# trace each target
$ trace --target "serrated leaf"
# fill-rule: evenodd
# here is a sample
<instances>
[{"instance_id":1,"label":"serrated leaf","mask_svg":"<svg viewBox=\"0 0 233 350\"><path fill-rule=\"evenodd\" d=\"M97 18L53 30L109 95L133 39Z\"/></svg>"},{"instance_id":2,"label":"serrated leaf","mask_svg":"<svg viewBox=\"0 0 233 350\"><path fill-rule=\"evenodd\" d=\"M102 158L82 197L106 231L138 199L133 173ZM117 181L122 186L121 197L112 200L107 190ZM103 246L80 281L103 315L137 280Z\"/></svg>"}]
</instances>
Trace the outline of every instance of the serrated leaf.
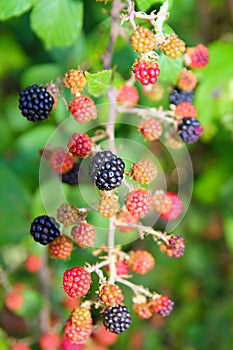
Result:
<instances>
[{"instance_id":1,"label":"serrated leaf","mask_svg":"<svg viewBox=\"0 0 233 350\"><path fill-rule=\"evenodd\" d=\"M83 4L80 2L75 2L71 0L38 0L31 14L31 26L33 30L44 43L47 48L55 46L67 46L72 44L78 36L82 28L83 16Z\"/></svg>"},{"instance_id":2,"label":"serrated leaf","mask_svg":"<svg viewBox=\"0 0 233 350\"><path fill-rule=\"evenodd\" d=\"M20 15L29 10L31 7L37 0L9 0L11 1L4 0L0 0L0 19L2 20L6 20L12 17L15 17Z\"/></svg>"},{"instance_id":3,"label":"serrated leaf","mask_svg":"<svg viewBox=\"0 0 233 350\"><path fill-rule=\"evenodd\" d=\"M165 82L172 85L176 85L178 78L179 75L183 67L183 62L182 57L176 58L177 59L172 59L167 56L163 54L162 54L158 63L161 72L158 81Z\"/></svg>"},{"instance_id":4,"label":"serrated leaf","mask_svg":"<svg viewBox=\"0 0 233 350\"><path fill-rule=\"evenodd\" d=\"M104 70L97 73L91 73L85 72L85 75L87 79L89 92L94 96L97 97L106 93L109 88L111 84L112 78L112 70Z\"/></svg>"}]
</instances>

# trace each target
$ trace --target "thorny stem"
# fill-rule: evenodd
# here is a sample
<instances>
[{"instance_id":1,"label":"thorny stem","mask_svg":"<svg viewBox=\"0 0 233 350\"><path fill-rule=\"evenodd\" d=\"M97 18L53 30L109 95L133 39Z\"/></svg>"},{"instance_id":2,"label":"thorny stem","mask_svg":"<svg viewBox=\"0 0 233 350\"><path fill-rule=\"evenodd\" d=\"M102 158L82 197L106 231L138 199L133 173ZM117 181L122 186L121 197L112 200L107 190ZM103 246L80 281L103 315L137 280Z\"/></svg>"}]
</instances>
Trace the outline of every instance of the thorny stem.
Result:
<instances>
[{"instance_id":1,"label":"thorny stem","mask_svg":"<svg viewBox=\"0 0 233 350\"><path fill-rule=\"evenodd\" d=\"M117 112L121 113L125 113L136 114L142 117L143 118L154 117L161 120L172 124L176 126L177 122L171 117L174 115L174 112L169 110L162 110L162 108L157 109L153 108L130 108L123 106L117 106Z\"/></svg>"},{"instance_id":2,"label":"thorny stem","mask_svg":"<svg viewBox=\"0 0 233 350\"><path fill-rule=\"evenodd\" d=\"M110 38L108 46L105 53L102 58L103 60L103 65L104 69L109 69L111 65L114 47L114 45L118 36L122 31L122 29L118 22L118 18L121 10L122 10L124 6L121 2L120 0L113 0L112 10L110 15L112 19Z\"/></svg>"},{"instance_id":3,"label":"thorny stem","mask_svg":"<svg viewBox=\"0 0 233 350\"><path fill-rule=\"evenodd\" d=\"M150 298L152 298L158 293L152 293L146 288L142 286L138 285L135 284L129 281L118 276L117 275L116 282L118 282L129 287L135 294L135 295L142 294Z\"/></svg>"},{"instance_id":4,"label":"thorny stem","mask_svg":"<svg viewBox=\"0 0 233 350\"><path fill-rule=\"evenodd\" d=\"M169 14L168 10L169 6L169 2L170 1L166 0L160 8L159 12L156 15L155 12L157 11L153 11L149 14L139 11L135 11L135 9L134 2L131 0L127 0L128 7L127 11L129 15L127 16L123 15L122 18L122 22L127 21L130 23L134 30L137 28L134 18L141 19L149 20L154 27L156 32L157 32L156 36L159 40L163 39L164 35L163 36L162 30L163 24L167 18Z\"/></svg>"},{"instance_id":5,"label":"thorny stem","mask_svg":"<svg viewBox=\"0 0 233 350\"><path fill-rule=\"evenodd\" d=\"M103 261L100 263L99 263L92 265L85 270L89 271L89 273L95 272L101 268L109 264L110 263L106 260L104 261Z\"/></svg>"},{"instance_id":6,"label":"thorny stem","mask_svg":"<svg viewBox=\"0 0 233 350\"><path fill-rule=\"evenodd\" d=\"M140 224L135 223L133 224L123 223L120 221L115 220L114 224L117 225L121 226L125 226L134 228L138 229L138 230L140 234L140 238L143 239L145 235L152 235L155 241L162 241L166 244L169 245L168 238L169 240L169 237L166 232L156 231L151 227Z\"/></svg>"}]
</instances>

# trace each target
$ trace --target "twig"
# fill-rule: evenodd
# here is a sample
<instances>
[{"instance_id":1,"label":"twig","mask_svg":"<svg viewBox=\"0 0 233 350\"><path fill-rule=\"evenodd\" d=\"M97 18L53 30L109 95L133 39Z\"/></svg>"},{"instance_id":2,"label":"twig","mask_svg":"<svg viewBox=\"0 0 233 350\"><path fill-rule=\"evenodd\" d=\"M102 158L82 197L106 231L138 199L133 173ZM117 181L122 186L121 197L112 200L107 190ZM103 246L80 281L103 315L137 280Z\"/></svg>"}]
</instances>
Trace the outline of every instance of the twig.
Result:
<instances>
[{"instance_id":1,"label":"twig","mask_svg":"<svg viewBox=\"0 0 233 350\"><path fill-rule=\"evenodd\" d=\"M4 288L6 292L9 292L11 288L10 281L9 283L8 277L6 272L0 264L0 283Z\"/></svg>"},{"instance_id":2,"label":"twig","mask_svg":"<svg viewBox=\"0 0 233 350\"><path fill-rule=\"evenodd\" d=\"M109 266L110 274L109 283L114 283L116 279L117 276L115 262L114 246L115 242L115 229L114 218L110 218L109 221L109 225L108 244L108 252Z\"/></svg>"},{"instance_id":3,"label":"twig","mask_svg":"<svg viewBox=\"0 0 233 350\"><path fill-rule=\"evenodd\" d=\"M153 297L158 294L157 293L153 293L151 292L146 288L140 285L137 285L129 281L118 276L117 275L116 282L118 282L129 287L135 294L135 295L142 294L150 298L154 298Z\"/></svg>"},{"instance_id":4,"label":"twig","mask_svg":"<svg viewBox=\"0 0 233 350\"><path fill-rule=\"evenodd\" d=\"M174 115L174 111L168 110L162 110L160 107L159 109L153 108L130 108L123 106L117 106L116 108L117 112L121 113L125 113L136 114L144 118L153 117L154 117L163 121L176 125L178 123L171 117Z\"/></svg>"},{"instance_id":5,"label":"twig","mask_svg":"<svg viewBox=\"0 0 233 350\"><path fill-rule=\"evenodd\" d=\"M121 10L122 10L124 6L121 2L120 0L113 0L113 4L112 9L110 14L112 19L110 37L109 43L105 53L102 57L103 61L103 65L104 69L109 69L111 66L112 59L114 47L116 40L118 36L122 31L122 29L118 22L118 18Z\"/></svg>"}]
</instances>

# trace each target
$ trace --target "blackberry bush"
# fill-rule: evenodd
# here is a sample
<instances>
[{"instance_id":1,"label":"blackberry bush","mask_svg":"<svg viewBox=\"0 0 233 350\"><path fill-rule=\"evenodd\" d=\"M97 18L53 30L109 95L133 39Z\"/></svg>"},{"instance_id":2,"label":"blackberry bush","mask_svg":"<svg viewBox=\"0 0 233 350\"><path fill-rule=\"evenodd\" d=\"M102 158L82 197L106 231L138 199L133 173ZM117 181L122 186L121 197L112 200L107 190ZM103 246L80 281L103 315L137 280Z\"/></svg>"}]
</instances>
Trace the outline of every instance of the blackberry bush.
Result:
<instances>
[{"instance_id":1,"label":"blackberry bush","mask_svg":"<svg viewBox=\"0 0 233 350\"><path fill-rule=\"evenodd\" d=\"M131 317L127 304L126 287L133 291L132 308L139 319L147 320L155 314L165 317L171 313L174 303L169 297L143 286L140 281L141 275L147 274L153 276L157 256L152 249L148 252L146 243L141 247L131 242L137 237L142 240L148 236L158 245L158 249L170 258L181 258L185 251L185 241L181 235L168 234L173 220L178 219L184 210L183 202L179 196L179 172L176 179L175 170L171 170L164 159L154 162L153 157L164 157L163 144L173 149L172 155L186 143L190 144L198 140L203 130L196 116L200 117L193 101L199 77L191 69L203 67L208 63L208 49L201 44L194 48L186 48L185 43L175 33L167 34L164 24L168 17L168 0L148 13L142 12L140 1L115 0L98 1L108 3L103 14L107 14L110 8L109 16L112 22L109 45L104 51L97 44L96 55L92 54L90 44L90 58L82 48L83 41L80 36L79 59L86 58L79 64L87 69L70 69L55 81L50 81L46 87L33 84L20 92L19 108L23 116L34 122L46 120L54 108L54 125L58 127L57 147L52 137L41 153L51 170L48 185L42 173L41 188L45 187L48 192L44 207L46 213L36 217L28 230L35 241L48 246L41 259L40 268L26 267L29 272L40 271L41 290L47 301L41 311L41 337L34 337L41 348L50 348L76 349L81 347L96 348L100 345L112 345L112 343L102 343L94 333L101 327L116 340L116 335L124 332L131 326ZM53 292L58 283L62 284L66 298L66 311L73 309L67 321L63 319L63 311L53 312L49 304L53 299L59 302L60 293ZM130 61L123 62L125 73L121 74L117 54L113 58L115 43L119 36L123 37L129 51ZM23 305L24 301L19 291L13 290L5 296L5 305L14 312ZM144 159L144 153L138 152L137 147L127 154L129 142L142 144L151 153L150 159ZM70 25L66 33L62 20L59 36L66 34L72 40L71 30L76 27L69 16ZM61 62L69 56L70 62L64 62L64 67L71 63L76 51L68 50L69 55L62 54ZM128 144L123 137L117 145L114 136L130 135ZM49 271L53 268L63 275L63 281ZM72 256L67 262L47 261L46 253L51 258L67 260ZM81 266L71 266L76 253ZM54 331L64 328L63 341ZM67 203L61 202L60 189L67 199ZM162 166L170 172L166 177L162 172ZM38 200L36 196L34 211L38 210ZM149 106L137 106L139 100ZM163 178L169 188L164 191ZM97 276L99 286L95 284L94 272ZM74 8L82 2L71 2ZM99 72L91 71L100 66ZM53 51L54 57L61 51ZM52 186L56 181L57 186L55 190ZM122 122L123 132L118 126ZM156 228L158 218L160 230ZM134 278L138 280L138 284L132 282ZM186 177L185 166L181 165ZM91 59L97 59L93 65ZM133 128L138 134L131 132ZM53 200L58 202L55 207ZM55 212L57 221L53 217Z\"/></svg>"}]
</instances>

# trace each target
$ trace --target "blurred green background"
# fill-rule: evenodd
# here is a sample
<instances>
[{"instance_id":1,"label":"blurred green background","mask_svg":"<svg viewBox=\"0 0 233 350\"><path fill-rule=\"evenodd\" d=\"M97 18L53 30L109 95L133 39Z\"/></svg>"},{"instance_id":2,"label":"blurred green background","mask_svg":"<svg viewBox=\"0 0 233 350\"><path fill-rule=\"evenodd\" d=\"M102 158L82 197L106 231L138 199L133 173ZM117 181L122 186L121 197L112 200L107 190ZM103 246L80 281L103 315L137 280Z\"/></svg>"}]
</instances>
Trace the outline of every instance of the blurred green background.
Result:
<instances>
[{"instance_id":1,"label":"blurred green background","mask_svg":"<svg viewBox=\"0 0 233 350\"><path fill-rule=\"evenodd\" d=\"M233 91L233 37L232 28L233 6L232 1L212 0L175 0L171 3L169 24L188 46L193 46L201 42L208 46L210 54L210 65L196 72L199 82L195 94L194 105L198 108L199 119L204 127L204 133L200 141L189 148L195 177L192 201L186 215L176 231L185 237L187 247L184 257L176 260L170 259L161 253L156 245L152 246L148 237L143 244L137 242L129 248L148 247L155 256L157 262L156 273L143 276L140 282L163 293L167 293L175 302L176 306L170 317L166 319L154 318L148 321L142 321L134 317L132 327L124 334L120 336L113 349L173 350L231 349L233 341L233 273L232 261L233 247ZM11 283L22 279L36 291L40 281L24 271L23 264L27 254L44 250L34 245L28 234L29 224L34 216L41 213L43 206L40 196L38 171L40 163L39 149L43 148L54 129L53 121L59 124L65 117L66 112L63 104L59 103L53 119L39 125L32 125L21 116L18 107L18 91L32 83L46 83L80 64L82 68L95 72L102 68L101 57L108 42L111 23L105 11L110 8L111 3L105 6L92 0L84 1L84 21L82 22L81 1L59 1L61 13L54 21L53 25L61 28L54 38L45 27L46 16L52 16L54 1L38 1L37 7L29 9L36 1L19 1L14 7L14 16L4 7L6 2L2 0L0 6L0 148L1 152L0 171L0 246L1 264L8 273ZM121 38L116 43L113 61L121 75L120 81L130 77L130 71L135 55L127 42ZM5 331L0 333L1 349L7 349L7 337L20 337L28 332L27 326L22 332L7 327L6 316L7 312L3 305L5 291L1 286L1 300L2 310L0 322ZM67 263L59 262L51 262L51 266L56 270L57 283L61 283L60 277L65 269L78 261L74 251L72 260ZM144 105L154 104L141 94L139 104ZM92 258L90 252L85 252L81 258L80 263ZM135 130L128 130L128 138L137 138ZM54 310L59 306L59 298L54 295ZM70 2L76 11L64 11ZM118 135L125 135L125 130L119 128ZM163 104L167 108L168 102L164 97ZM49 2L51 6L51 13L46 7ZM67 13L71 24L67 27ZM30 311L22 315L30 318ZM20 5L24 3L25 7L20 9Z\"/></svg>"}]
</instances>

